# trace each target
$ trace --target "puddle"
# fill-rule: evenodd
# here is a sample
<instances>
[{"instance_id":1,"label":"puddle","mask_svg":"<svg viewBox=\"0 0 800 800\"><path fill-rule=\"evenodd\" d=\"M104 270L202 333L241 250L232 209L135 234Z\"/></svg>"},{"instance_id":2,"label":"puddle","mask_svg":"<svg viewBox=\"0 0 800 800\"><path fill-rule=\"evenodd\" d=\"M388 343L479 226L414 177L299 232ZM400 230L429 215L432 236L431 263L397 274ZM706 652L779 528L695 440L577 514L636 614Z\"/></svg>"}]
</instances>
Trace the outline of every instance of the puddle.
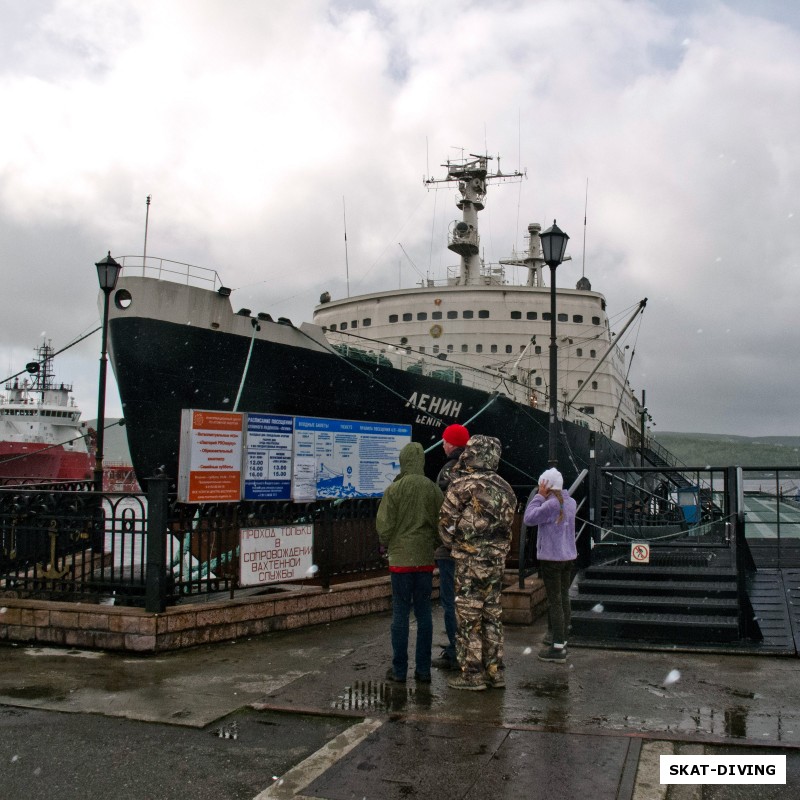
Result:
<instances>
[{"instance_id":1,"label":"puddle","mask_svg":"<svg viewBox=\"0 0 800 800\"><path fill-rule=\"evenodd\" d=\"M3 692L4 696L21 700L54 700L63 701L67 698L62 690L54 687L31 686L27 687L10 687Z\"/></svg>"},{"instance_id":2,"label":"puddle","mask_svg":"<svg viewBox=\"0 0 800 800\"><path fill-rule=\"evenodd\" d=\"M537 697L554 698L567 696L569 692L569 687L568 683L560 683L549 681L533 681L531 682L525 682L520 684L520 688L530 691Z\"/></svg>"},{"instance_id":3,"label":"puddle","mask_svg":"<svg viewBox=\"0 0 800 800\"><path fill-rule=\"evenodd\" d=\"M390 694L401 693L405 695L408 688L404 685L388 684L384 682L374 681L356 681L351 686L346 686L333 702L332 708L342 710L363 710L386 709L387 701Z\"/></svg>"},{"instance_id":4,"label":"puddle","mask_svg":"<svg viewBox=\"0 0 800 800\"><path fill-rule=\"evenodd\" d=\"M331 707L338 710L359 711L381 710L388 711L395 711L405 709L409 703L418 706L430 706L432 698L430 687L426 685L418 686L412 683L402 684L378 681L355 681L352 685L346 686L342 692L333 700Z\"/></svg>"},{"instance_id":5,"label":"puddle","mask_svg":"<svg viewBox=\"0 0 800 800\"><path fill-rule=\"evenodd\" d=\"M101 651L88 651L72 649L66 650L55 648L44 648L36 647L34 648L26 648L24 651L26 655L37 656L62 657L67 656L91 659L95 659L102 658L105 654Z\"/></svg>"}]
</instances>

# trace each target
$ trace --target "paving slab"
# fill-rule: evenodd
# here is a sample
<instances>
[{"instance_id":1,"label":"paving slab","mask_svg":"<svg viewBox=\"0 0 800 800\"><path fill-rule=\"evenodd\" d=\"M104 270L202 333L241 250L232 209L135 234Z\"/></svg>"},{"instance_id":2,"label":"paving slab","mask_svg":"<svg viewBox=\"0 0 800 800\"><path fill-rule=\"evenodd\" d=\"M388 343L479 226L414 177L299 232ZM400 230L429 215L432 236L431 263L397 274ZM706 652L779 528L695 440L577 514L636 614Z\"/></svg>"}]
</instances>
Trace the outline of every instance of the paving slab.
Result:
<instances>
[{"instance_id":1,"label":"paving slab","mask_svg":"<svg viewBox=\"0 0 800 800\"><path fill-rule=\"evenodd\" d=\"M791 754L793 789L798 789L800 757L800 687L797 658L680 652L570 648L567 664L543 663L536 658L546 623L506 627L507 689L460 693L446 686L451 673L434 670L431 684L385 682L390 659L390 614L378 615L154 656L142 656L40 647L0 645L0 728L15 733L3 741L27 742L28 753L0 750L0 763L32 765L32 756L75 742L74 757L86 759L101 786L118 773L118 799L146 795L127 773L129 762L139 764L139 779L162 774L167 798L172 774L187 776L173 759L173 750L192 762L195 781L219 768L216 758L237 766L242 775L253 774L242 755L250 745L258 779L240 784L231 776L228 794L210 776L207 783L220 789L216 797L257 796L262 798L434 796L439 799L476 800L480 796L517 797L519 786L550 786L563 773L577 796L641 800L632 789L639 744L654 741L755 749L776 748ZM248 729L276 732L273 744L257 751L268 736L219 744L212 734L239 717ZM79 781L67 754L63 767L48 785L66 799ZM302 733L306 719L322 720L318 733ZM265 789L260 771L275 772L275 784ZM720 800L754 795L711 795L706 786L704 797ZM439 609L434 614L436 632L444 629ZM37 785L32 769L17 772ZM759 792L760 798L799 796ZM302 749L293 749L292 741L305 739ZM118 749L124 761L114 761Z\"/></svg>"}]
</instances>

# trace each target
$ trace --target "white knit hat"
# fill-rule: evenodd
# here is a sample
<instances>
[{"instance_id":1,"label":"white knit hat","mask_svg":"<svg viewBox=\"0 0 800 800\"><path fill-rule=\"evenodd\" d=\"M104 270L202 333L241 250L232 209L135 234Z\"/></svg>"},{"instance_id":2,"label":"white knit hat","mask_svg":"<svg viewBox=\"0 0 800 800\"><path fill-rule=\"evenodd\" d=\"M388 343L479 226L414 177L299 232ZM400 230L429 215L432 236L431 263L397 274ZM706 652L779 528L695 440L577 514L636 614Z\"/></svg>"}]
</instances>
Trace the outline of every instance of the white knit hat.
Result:
<instances>
[{"instance_id":1,"label":"white knit hat","mask_svg":"<svg viewBox=\"0 0 800 800\"><path fill-rule=\"evenodd\" d=\"M555 468L550 468L540 475L538 482L540 484L544 483L546 488L559 491L563 489L563 477L559 471Z\"/></svg>"}]
</instances>

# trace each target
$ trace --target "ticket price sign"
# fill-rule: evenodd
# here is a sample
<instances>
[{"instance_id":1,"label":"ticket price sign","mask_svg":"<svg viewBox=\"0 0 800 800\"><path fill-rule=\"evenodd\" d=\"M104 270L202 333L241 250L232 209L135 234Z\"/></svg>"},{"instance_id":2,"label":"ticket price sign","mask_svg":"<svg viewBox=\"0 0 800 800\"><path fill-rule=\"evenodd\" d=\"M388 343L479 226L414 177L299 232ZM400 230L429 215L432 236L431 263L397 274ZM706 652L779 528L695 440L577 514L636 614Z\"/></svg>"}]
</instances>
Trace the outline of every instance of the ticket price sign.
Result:
<instances>
[{"instance_id":1,"label":"ticket price sign","mask_svg":"<svg viewBox=\"0 0 800 800\"><path fill-rule=\"evenodd\" d=\"M293 417L282 415L248 413L245 424L246 430L243 475L243 496L245 500L289 500L291 496L293 427Z\"/></svg>"},{"instance_id":2,"label":"ticket price sign","mask_svg":"<svg viewBox=\"0 0 800 800\"><path fill-rule=\"evenodd\" d=\"M240 586L254 586L282 582L290 582L310 577L313 573L313 525L292 525L284 526L257 528L242 528L240 538Z\"/></svg>"},{"instance_id":3,"label":"ticket price sign","mask_svg":"<svg viewBox=\"0 0 800 800\"><path fill-rule=\"evenodd\" d=\"M294 438L293 500L298 501L333 498L380 497L399 472L399 454L402 448L411 441L411 425L304 417L295 417Z\"/></svg>"},{"instance_id":4,"label":"ticket price sign","mask_svg":"<svg viewBox=\"0 0 800 800\"><path fill-rule=\"evenodd\" d=\"M186 503L217 502L239 502L241 495L241 476L243 415L239 413L183 409L181 420L181 434L179 460L178 501Z\"/></svg>"}]
</instances>

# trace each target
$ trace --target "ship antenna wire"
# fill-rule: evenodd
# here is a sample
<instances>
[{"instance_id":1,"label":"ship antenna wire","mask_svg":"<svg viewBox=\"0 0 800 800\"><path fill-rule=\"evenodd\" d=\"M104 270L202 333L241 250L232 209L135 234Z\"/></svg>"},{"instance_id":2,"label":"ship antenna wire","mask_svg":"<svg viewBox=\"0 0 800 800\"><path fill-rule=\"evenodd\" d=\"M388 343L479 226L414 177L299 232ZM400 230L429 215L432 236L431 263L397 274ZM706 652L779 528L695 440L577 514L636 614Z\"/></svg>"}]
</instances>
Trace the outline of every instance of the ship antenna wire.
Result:
<instances>
[{"instance_id":1,"label":"ship antenna wire","mask_svg":"<svg viewBox=\"0 0 800 800\"><path fill-rule=\"evenodd\" d=\"M142 277L146 276L145 275L146 262L147 246L148 232L149 218L149 212L151 201L151 195L148 195L146 199L146 211L145 232L144 237L143 260L143 272Z\"/></svg>"},{"instance_id":2,"label":"ship antenna wire","mask_svg":"<svg viewBox=\"0 0 800 800\"><path fill-rule=\"evenodd\" d=\"M522 180L519 184L517 214L514 242L511 249L516 248L516 244L519 240L519 225L521 206L521 200ZM521 162L521 112L518 107L518 169L520 168ZM515 278L517 273L515 272Z\"/></svg>"},{"instance_id":3,"label":"ship antenna wire","mask_svg":"<svg viewBox=\"0 0 800 800\"><path fill-rule=\"evenodd\" d=\"M432 218L432 226L430 243L429 254L429 262L427 272L427 279L430 279L432 268L432 253L434 240L436 219L437 201L437 193L434 193L434 206Z\"/></svg>"},{"instance_id":4,"label":"ship antenna wire","mask_svg":"<svg viewBox=\"0 0 800 800\"><path fill-rule=\"evenodd\" d=\"M346 270L346 275L347 297L350 298L349 281L349 269L348 250L346 226L346 213L345 198L343 195L343 213L344 235Z\"/></svg>"},{"instance_id":5,"label":"ship antenna wire","mask_svg":"<svg viewBox=\"0 0 800 800\"><path fill-rule=\"evenodd\" d=\"M587 215L588 207L588 176L586 181L585 200L584 224L583 239L583 248L582 271L582 277L585 277L585 266L586 244Z\"/></svg>"}]
</instances>

